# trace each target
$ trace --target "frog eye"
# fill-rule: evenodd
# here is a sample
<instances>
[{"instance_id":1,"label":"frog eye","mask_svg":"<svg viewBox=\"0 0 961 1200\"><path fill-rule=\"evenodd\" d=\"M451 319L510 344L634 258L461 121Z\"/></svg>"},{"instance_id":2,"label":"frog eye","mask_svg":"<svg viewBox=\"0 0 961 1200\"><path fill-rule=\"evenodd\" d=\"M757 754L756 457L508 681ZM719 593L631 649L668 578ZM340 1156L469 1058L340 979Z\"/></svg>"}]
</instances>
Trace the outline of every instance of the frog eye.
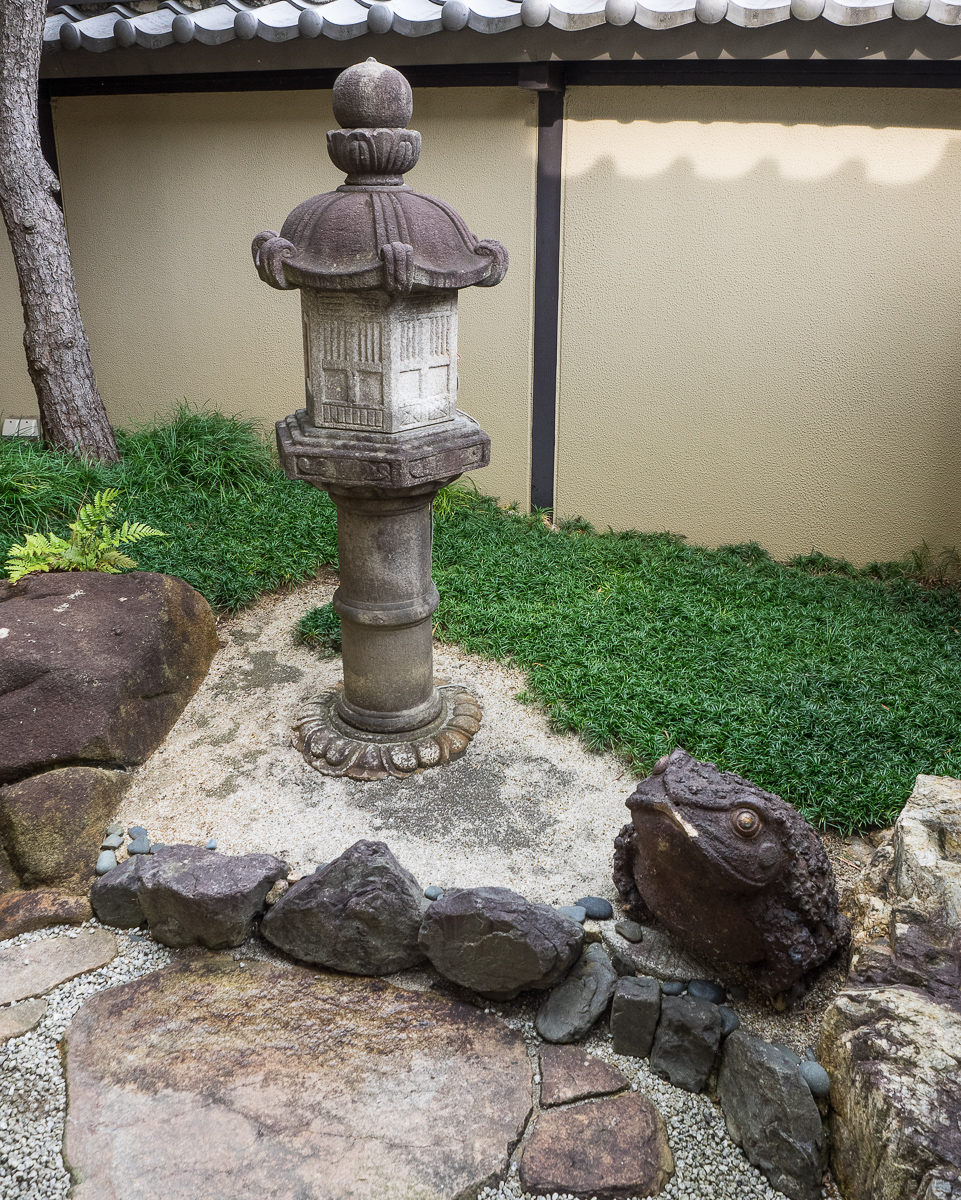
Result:
<instances>
[{"instance_id":1,"label":"frog eye","mask_svg":"<svg viewBox=\"0 0 961 1200\"><path fill-rule=\"evenodd\" d=\"M752 838L758 834L761 828L761 822L759 816L751 809L740 809L735 811L732 817L732 823L736 832L743 837Z\"/></svg>"}]
</instances>

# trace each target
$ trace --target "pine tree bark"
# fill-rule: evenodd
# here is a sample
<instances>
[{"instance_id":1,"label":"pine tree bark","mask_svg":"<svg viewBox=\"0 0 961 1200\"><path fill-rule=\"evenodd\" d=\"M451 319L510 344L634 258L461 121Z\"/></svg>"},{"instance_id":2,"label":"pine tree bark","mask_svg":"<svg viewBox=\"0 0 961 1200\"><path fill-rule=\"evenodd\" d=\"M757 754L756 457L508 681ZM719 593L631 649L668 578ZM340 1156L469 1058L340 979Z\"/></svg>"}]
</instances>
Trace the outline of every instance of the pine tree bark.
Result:
<instances>
[{"instance_id":1,"label":"pine tree bark","mask_svg":"<svg viewBox=\"0 0 961 1200\"><path fill-rule=\"evenodd\" d=\"M29 373L38 397L42 435L48 445L105 461L117 461L120 456L95 379L88 341L81 316L62 210L55 199L60 183L42 155L38 123L38 83L46 0L0 0L0 207L10 240L19 281L25 323L24 342Z\"/></svg>"}]
</instances>

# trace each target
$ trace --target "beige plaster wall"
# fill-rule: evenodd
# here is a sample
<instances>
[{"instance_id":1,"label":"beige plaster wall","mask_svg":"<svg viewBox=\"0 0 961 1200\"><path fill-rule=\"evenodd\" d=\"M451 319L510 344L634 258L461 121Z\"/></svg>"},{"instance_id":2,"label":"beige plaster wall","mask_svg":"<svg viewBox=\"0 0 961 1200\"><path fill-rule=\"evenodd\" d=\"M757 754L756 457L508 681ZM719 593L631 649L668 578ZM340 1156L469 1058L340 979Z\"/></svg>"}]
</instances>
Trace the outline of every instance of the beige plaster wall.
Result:
<instances>
[{"instance_id":1,"label":"beige plaster wall","mask_svg":"<svg viewBox=\"0 0 961 1200\"><path fill-rule=\"evenodd\" d=\"M961 542L961 244L950 219L961 197L961 93L904 89L572 88L567 101L564 263L558 437L558 504L562 515L581 514L601 526L669 529L704 544L757 540L778 557L819 549L861 561L896 557L925 538L936 547Z\"/></svg>"},{"instance_id":2,"label":"beige plaster wall","mask_svg":"<svg viewBox=\"0 0 961 1200\"><path fill-rule=\"evenodd\" d=\"M38 416L36 396L29 378L23 346L23 323L17 278L9 243L5 230L0 222L0 416Z\"/></svg>"},{"instance_id":3,"label":"beige plaster wall","mask_svg":"<svg viewBox=\"0 0 961 1200\"><path fill-rule=\"evenodd\" d=\"M156 416L183 397L270 423L303 405L303 373L298 294L273 291L259 281L250 259L249 242L263 228L277 229L295 204L344 180L325 155L325 131L333 126L329 92L62 98L55 105L56 134L71 245L97 376L113 422L124 424ZM510 248L512 269L499 288L467 290L460 298L461 406L476 416L490 433L495 447L491 467L475 476L482 490L520 501L529 493L529 418L536 97L516 89L420 89L415 95L415 126L424 136L423 162L407 178L416 189L440 195L460 210L478 237L495 236Z\"/></svg>"}]
</instances>

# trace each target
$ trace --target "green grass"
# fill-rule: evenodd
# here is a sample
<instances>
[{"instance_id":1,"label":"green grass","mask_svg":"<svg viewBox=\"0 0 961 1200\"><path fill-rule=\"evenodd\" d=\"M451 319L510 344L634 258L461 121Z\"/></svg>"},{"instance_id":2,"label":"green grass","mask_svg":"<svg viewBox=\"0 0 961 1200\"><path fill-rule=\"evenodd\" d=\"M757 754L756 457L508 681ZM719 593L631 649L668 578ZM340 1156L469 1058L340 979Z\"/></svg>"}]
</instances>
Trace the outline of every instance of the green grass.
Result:
<instances>
[{"instance_id":1,"label":"green grass","mask_svg":"<svg viewBox=\"0 0 961 1200\"><path fill-rule=\"evenodd\" d=\"M961 598L956 588L922 588L899 564L874 564L864 571L816 555L782 566L754 544L706 551L666 534L597 534L576 520L554 533L541 520L502 513L489 500L465 498L435 525L435 578L442 597L437 634L476 652L516 663L528 671L528 696L544 705L557 728L577 731L592 747L625 753L637 773L646 772L660 755L677 745L751 779L796 804L811 821L844 829L888 824L903 806L917 773L961 775Z\"/></svg>"},{"instance_id":2,"label":"green grass","mask_svg":"<svg viewBox=\"0 0 961 1200\"><path fill-rule=\"evenodd\" d=\"M888 824L900 810L918 773L961 775L961 598L956 586L922 586L912 575L935 577L956 569L948 554L935 569L931 552L922 546L914 562L877 564L863 570L816 553L783 566L754 544L706 551L666 534L598 534L576 519L553 531L539 518L514 515L464 487L444 491L435 507L435 576L441 595L437 633L473 651L518 664L528 672L527 698L543 704L558 728L578 731L591 746L618 751L641 773L676 744L750 778L796 804L811 820L843 829ZM143 521L169 534L136 547L139 568L169 572L188 581L220 609L235 610L267 591L308 578L322 562L336 562L334 509L325 494L285 479L265 442L244 422L184 408L165 426L118 435L124 462L110 467L84 463L14 439L0 443L0 555L29 530L62 532L84 498L105 487L121 487L122 518ZM308 616L299 636L331 649L337 622L328 607Z\"/></svg>"},{"instance_id":3,"label":"green grass","mask_svg":"<svg viewBox=\"0 0 961 1200\"><path fill-rule=\"evenodd\" d=\"M268 591L309 578L319 563L336 561L336 517L329 497L305 484L289 482L276 465L271 449L248 422L182 406L166 425L116 434L123 462L110 466L86 462L14 438L0 442L0 561L5 561L8 549L29 530L62 533L83 499L106 487L120 488L119 519L139 520L163 531L169 536L139 545L134 556L141 570L160 571L181 577L204 594L213 607L232 612Z\"/></svg>"}]
</instances>

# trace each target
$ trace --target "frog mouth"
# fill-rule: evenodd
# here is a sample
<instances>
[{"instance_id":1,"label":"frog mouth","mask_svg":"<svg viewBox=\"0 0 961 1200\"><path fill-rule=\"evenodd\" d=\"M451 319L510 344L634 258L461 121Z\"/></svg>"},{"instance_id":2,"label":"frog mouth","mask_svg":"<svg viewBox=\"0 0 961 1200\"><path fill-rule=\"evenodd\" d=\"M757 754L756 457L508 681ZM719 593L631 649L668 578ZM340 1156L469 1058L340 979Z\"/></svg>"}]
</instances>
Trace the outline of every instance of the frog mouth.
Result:
<instances>
[{"instance_id":1,"label":"frog mouth","mask_svg":"<svg viewBox=\"0 0 961 1200\"><path fill-rule=\"evenodd\" d=\"M684 818L680 814L672 804L666 799L658 799L651 802L651 808L661 813L674 823L688 838L695 840L699 838L699 832Z\"/></svg>"}]
</instances>

